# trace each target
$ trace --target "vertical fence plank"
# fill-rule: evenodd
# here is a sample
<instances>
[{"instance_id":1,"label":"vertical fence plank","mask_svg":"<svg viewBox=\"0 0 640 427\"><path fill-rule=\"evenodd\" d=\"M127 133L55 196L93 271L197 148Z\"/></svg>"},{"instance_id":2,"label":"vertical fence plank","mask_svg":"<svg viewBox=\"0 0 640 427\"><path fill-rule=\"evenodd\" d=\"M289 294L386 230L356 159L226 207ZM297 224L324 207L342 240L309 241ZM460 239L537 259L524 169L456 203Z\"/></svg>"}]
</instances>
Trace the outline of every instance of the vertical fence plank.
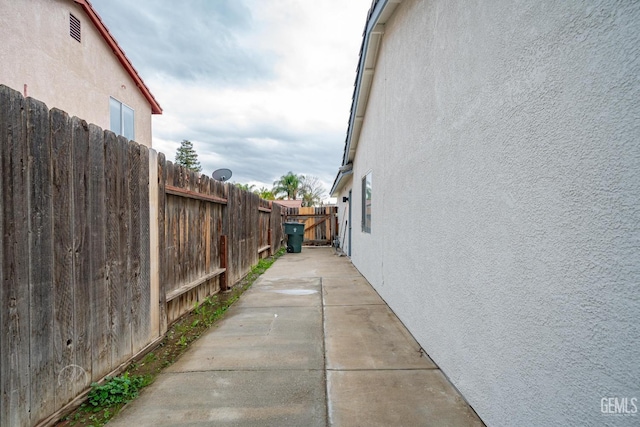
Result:
<instances>
[{"instance_id":1,"label":"vertical fence plank","mask_svg":"<svg viewBox=\"0 0 640 427\"><path fill-rule=\"evenodd\" d=\"M116 296L117 303L113 300L114 307L118 307L115 318L113 340L114 364L124 362L131 351L131 319L132 313L130 273L130 237L131 221L129 212L130 206L129 167L130 169L128 141L124 136L119 136L116 143L117 149L117 196L119 200L118 207L118 225L119 243L116 253L116 259L121 271L120 278L117 283L112 283L113 296Z\"/></svg>"},{"instance_id":2,"label":"vertical fence plank","mask_svg":"<svg viewBox=\"0 0 640 427\"><path fill-rule=\"evenodd\" d=\"M44 103L27 98L27 138L29 149L29 167L30 173L28 198L30 202L29 217L30 236L29 241L30 302L31 308L30 333L31 409L31 425L55 412L54 389L55 380L51 355L53 351L53 270L52 201L51 159L49 119L49 110Z\"/></svg>"},{"instance_id":3,"label":"vertical fence plank","mask_svg":"<svg viewBox=\"0 0 640 427\"><path fill-rule=\"evenodd\" d=\"M71 121L72 135L72 182L73 194L72 198L73 256L73 290L74 336L72 346L74 350L76 370L73 377L69 377L69 381L74 384L74 396L80 393L90 385L91 379L92 331L91 324L93 317L91 310L92 289L90 285L91 274L90 265L90 229L91 220L88 216L90 196L89 130L87 122L74 116Z\"/></svg>"},{"instance_id":4,"label":"vertical fence plank","mask_svg":"<svg viewBox=\"0 0 640 427\"><path fill-rule=\"evenodd\" d=\"M122 240L126 240L121 232L121 225L123 221L122 192L122 182L120 164L118 137L110 132L105 132L105 170L108 171L106 182L107 237L106 242L106 253L107 279L109 290L110 325L109 344L111 362L112 366L118 363L121 336L120 332L122 320L120 312L124 307L123 301L122 288L126 275L125 266L122 265L121 254Z\"/></svg>"},{"instance_id":5,"label":"vertical fence plank","mask_svg":"<svg viewBox=\"0 0 640 427\"><path fill-rule=\"evenodd\" d=\"M92 381L97 381L109 372L111 368L110 333L111 324L109 279L107 275L107 257L106 252L107 224L108 218L106 200L106 186L105 173L111 175L111 170L105 170L105 138L103 130L94 125L89 125L90 188L89 219L91 224L90 255L90 286L92 290L91 310L92 314Z\"/></svg>"},{"instance_id":6,"label":"vertical fence plank","mask_svg":"<svg viewBox=\"0 0 640 427\"><path fill-rule=\"evenodd\" d=\"M166 223L165 227L167 244L165 248L166 270L166 274L164 278L166 291L173 289L176 276L176 265L179 261L177 256L178 254L178 236L177 221L179 209L175 202L175 196L168 196L166 203ZM166 184L174 186L175 184L174 178L175 168L172 162L166 161Z\"/></svg>"},{"instance_id":7,"label":"vertical fence plank","mask_svg":"<svg viewBox=\"0 0 640 427\"><path fill-rule=\"evenodd\" d=\"M0 342L1 355L0 364L0 384L2 388L1 425L28 425L30 400L29 341L30 326L29 297L28 207L28 201L25 196L28 192L27 162L28 158L24 112L24 100L20 94L1 85L0 90L0 149L2 153L2 239L2 278L0 299L2 300Z\"/></svg>"},{"instance_id":8,"label":"vertical fence plank","mask_svg":"<svg viewBox=\"0 0 640 427\"><path fill-rule=\"evenodd\" d=\"M148 322L148 304L144 305L140 270L141 266L140 219L140 204L141 200L140 193L140 169L141 165L140 156L140 145L134 142L128 142L128 148L129 166L128 170L129 174L129 206L127 218L130 224L128 232L128 247L129 251L128 260L128 283L131 290L131 345L132 353L137 346L136 339L139 331L143 328L142 324Z\"/></svg>"},{"instance_id":9,"label":"vertical fence plank","mask_svg":"<svg viewBox=\"0 0 640 427\"><path fill-rule=\"evenodd\" d=\"M6 178L5 175L6 164L8 164L7 155L7 151L3 147L8 146L10 126L11 96L10 88L0 84L0 196L0 239L0 259L2 263L0 267L0 325L4 325L8 323L7 311L9 296L5 289L5 274L4 269L5 251L4 247L5 243L5 218L9 209L5 205L5 196L4 192ZM8 337L3 328L0 331L0 426L9 423L9 414L8 397L2 390L9 390L10 385L9 378L9 342Z\"/></svg>"},{"instance_id":10,"label":"vertical fence plank","mask_svg":"<svg viewBox=\"0 0 640 427\"><path fill-rule=\"evenodd\" d=\"M74 343L73 298L73 243L72 224L73 216L72 205L73 201L72 172L72 151L70 119L66 113L56 109L50 111L51 140L53 163L53 220L54 256L54 311L55 315L54 332L54 363L56 379L56 406L61 407L72 399L74 395L73 381L76 375L74 352Z\"/></svg>"},{"instance_id":11,"label":"vertical fence plank","mask_svg":"<svg viewBox=\"0 0 640 427\"><path fill-rule=\"evenodd\" d=\"M142 292L141 285L139 281L140 277L140 192L139 182L140 166L140 149L138 144L134 142L129 142L126 147L128 150L129 166L127 171L129 176L128 196L129 204L126 219L129 223L127 240L128 256L127 280L130 291L132 308L131 313L131 329L132 349L134 346L133 331L141 326L141 318L146 315L146 309L140 306L142 297Z\"/></svg>"},{"instance_id":12,"label":"vertical fence plank","mask_svg":"<svg viewBox=\"0 0 640 427\"><path fill-rule=\"evenodd\" d=\"M149 160L149 149L141 144L139 148L140 163L139 174L137 181L139 196L139 221L137 233L140 241L139 246L139 254L140 260L138 284L139 290L139 304L140 313L137 318L137 324L134 324L133 337L134 335L134 345L133 352L135 353L141 349L153 338L151 335L151 320L152 322L150 296L151 292L150 271L150 204L149 193L150 189ZM135 306L133 310L138 310Z\"/></svg>"},{"instance_id":13,"label":"vertical fence plank","mask_svg":"<svg viewBox=\"0 0 640 427\"><path fill-rule=\"evenodd\" d=\"M158 235L159 233L158 243L160 280L159 285L159 330L162 335L167 331L167 320L166 301L167 283L168 267L167 260L168 246L167 219L168 214L166 205L167 199L166 193L167 173L167 163L164 153L158 153Z\"/></svg>"},{"instance_id":14,"label":"vertical fence plank","mask_svg":"<svg viewBox=\"0 0 640 427\"><path fill-rule=\"evenodd\" d=\"M159 198L158 153L152 149L148 149L148 188L149 232L148 236L149 254L149 296L150 314L149 337L152 340L160 336L160 312L159 308L160 292L160 259L159 242L160 238L159 211ZM144 237L141 238L144 244Z\"/></svg>"}]
</instances>

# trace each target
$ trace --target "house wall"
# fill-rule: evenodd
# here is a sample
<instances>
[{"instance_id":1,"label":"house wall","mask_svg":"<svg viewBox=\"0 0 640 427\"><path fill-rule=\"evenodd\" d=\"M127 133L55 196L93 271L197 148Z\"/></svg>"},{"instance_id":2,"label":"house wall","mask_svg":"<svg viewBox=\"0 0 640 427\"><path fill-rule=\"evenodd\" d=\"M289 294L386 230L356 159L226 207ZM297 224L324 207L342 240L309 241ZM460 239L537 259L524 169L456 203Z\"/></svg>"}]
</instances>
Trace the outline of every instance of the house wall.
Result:
<instances>
[{"instance_id":1,"label":"house wall","mask_svg":"<svg viewBox=\"0 0 640 427\"><path fill-rule=\"evenodd\" d=\"M151 107L130 76L122 67L116 57L80 6L69 0L34 0L24 1L0 0L0 79L0 83L24 93L24 85L27 84L27 95L43 101L50 108L59 108L73 115L80 117L105 129L109 129L109 96L113 97L135 110L135 141L150 147L152 142L151 133ZM69 35L70 12L81 21L82 36L80 44Z\"/></svg>"},{"instance_id":2,"label":"house wall","mask_svg":"<svg viewBox=\"0 0 640 427\"><path fill-rule=\"evenodd\" d=\"M345 179L345 183L337 195L338 219L338 224L340 248L341 248L344 254L349 254L350 239L349 236L349 202L342 202L343 197L350 197L349 191L352 189L352 177L351 175ZM351 205L353 209L361 209L360 201L353 199ZM352 233L358 232L360 229L358 224L354 223L357 229L352 229ZM353 222L355 217L352 212L351 218Z\"/></svg>"},{"instance_id":3,"label":"house wall","mask_svg":"<svg viewBox=\"0 0 640 427\"><path fill-rule=\"evenodd\" d=\"M613 416L602 413L602 398L640 399L640 296L640 81L640 3L632 2L473 1L404 0L386 26L354 165L353 182L353 262L416 337L419 342L489 426L633 425L640 416ZM373 178L372 233L361 232L361 178L370 170Z\"/></svg>"}]
</instances>

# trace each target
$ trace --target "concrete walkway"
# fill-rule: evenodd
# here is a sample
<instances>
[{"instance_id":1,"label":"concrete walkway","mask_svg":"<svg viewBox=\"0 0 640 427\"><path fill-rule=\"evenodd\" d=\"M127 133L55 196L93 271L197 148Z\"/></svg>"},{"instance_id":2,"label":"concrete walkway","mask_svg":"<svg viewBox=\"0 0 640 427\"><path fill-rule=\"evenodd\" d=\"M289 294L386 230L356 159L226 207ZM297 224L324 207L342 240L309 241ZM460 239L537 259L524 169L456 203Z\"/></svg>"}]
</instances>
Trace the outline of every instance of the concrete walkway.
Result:
<instances>
[{"instance_id":1,"label":"concrete walkway","mask_svg":"<svg viewBox=\"0 0 640 427\"><path fill-rule=\"evenodd\" d=\"M165 371L112 421L108 426L298 426L479 426L483 424L420 347L380 297L345 257L337 257L331 248L304 247L301 253L284 255L255 283L214 327L197 341L177 362Z\"/></svg>"}]
</instances>

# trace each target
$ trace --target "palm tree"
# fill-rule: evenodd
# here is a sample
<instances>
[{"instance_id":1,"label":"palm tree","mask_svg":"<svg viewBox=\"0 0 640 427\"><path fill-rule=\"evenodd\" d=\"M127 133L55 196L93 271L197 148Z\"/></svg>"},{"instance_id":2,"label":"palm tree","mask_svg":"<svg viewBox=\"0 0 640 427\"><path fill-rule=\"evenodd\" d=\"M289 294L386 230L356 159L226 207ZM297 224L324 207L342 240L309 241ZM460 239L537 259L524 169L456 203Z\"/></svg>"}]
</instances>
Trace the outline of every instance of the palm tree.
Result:
<instances>
[{"instance_id":1,"label":"palm tree","mask_svg":"<svg viewBox=\"0 0 640 427\"><path fill-rule=\"evenodd\" d=\"M274 181L274 186L272 191L274 196L278 197L282 194L286 195L286 199L295 200L299 193L301 188L301 180L302 176L295 175L290 171L285 175L281 176L279 180Z\"/></svg>"}]
</instances>

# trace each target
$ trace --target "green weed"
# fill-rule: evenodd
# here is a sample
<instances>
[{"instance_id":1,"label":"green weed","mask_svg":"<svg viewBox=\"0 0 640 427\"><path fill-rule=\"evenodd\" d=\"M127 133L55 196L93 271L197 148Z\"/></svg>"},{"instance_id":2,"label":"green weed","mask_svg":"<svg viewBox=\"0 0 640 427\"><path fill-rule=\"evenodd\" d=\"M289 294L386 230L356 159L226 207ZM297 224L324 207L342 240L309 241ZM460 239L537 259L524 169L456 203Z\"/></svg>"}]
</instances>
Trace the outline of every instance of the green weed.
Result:
<instances>
[{"instance_id":1,"label":"green weed","mask_svg":"<svg viewBox=\"0 0 640 427\"><path fill-rule=\"evenodd\" d=\"M137 396L139 390L150 382L150 379L145 376L129 376L128 372L118 377L106 378L106 382L102 385L95 383L91 384L92 389L88 396L88 401L90 405L101 408L114 406L128 402Z\"/></svg>"}]
</instances>

